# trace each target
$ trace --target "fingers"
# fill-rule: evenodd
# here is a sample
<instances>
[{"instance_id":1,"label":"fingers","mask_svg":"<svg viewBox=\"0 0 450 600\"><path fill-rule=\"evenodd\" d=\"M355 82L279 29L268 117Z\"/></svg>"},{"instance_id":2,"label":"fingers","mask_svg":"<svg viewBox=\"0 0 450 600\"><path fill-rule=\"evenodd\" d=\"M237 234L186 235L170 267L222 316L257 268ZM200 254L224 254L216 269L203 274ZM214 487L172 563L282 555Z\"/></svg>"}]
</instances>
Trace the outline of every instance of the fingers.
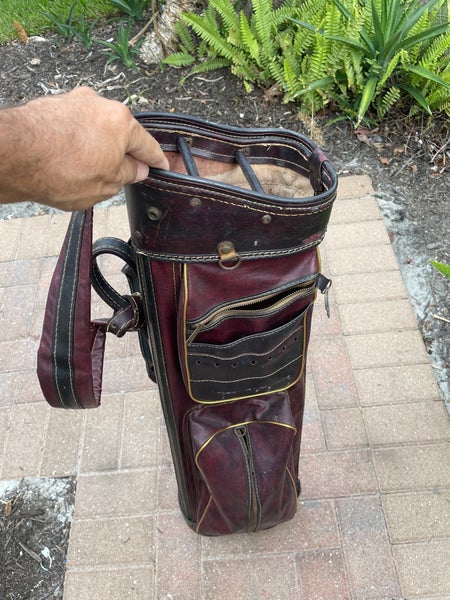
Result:
<instances>
[{"instance_id":1,"label":"fingers","mask_svg":"<svg viewBox=\"0 0 450 600\"><path fill-rule=\"evenodd\" d=\"M136 172L136 176L133 182L134 183L136 183L142 181L148 177L149 171L149 166L144 163L140 161L135 161L137 169Z\"/></svg>"},{"instance_id":2,"label":"fingers","mask_svg":"<svg viewBox=\"0 0 450 600\"><path fill-rule=\"evenodd\" d=\"M124 185L131 183L136 183L144 180L149 175L149 166L141 161L135 159L129 155L126 155L119 170L117 183L119 190Z\"/></svg>"},{"instance_id":3,"label":"fingers","mask_svg":"<svg viewBox=\"0 0 450 600\"><path fill-rule=\"evenodd\" d=\"M169 163L158 142L133 118L129 139L129 142L126 150L127 154L151 167L167 170L169 169Z\"/></svg>"}]
</instances>

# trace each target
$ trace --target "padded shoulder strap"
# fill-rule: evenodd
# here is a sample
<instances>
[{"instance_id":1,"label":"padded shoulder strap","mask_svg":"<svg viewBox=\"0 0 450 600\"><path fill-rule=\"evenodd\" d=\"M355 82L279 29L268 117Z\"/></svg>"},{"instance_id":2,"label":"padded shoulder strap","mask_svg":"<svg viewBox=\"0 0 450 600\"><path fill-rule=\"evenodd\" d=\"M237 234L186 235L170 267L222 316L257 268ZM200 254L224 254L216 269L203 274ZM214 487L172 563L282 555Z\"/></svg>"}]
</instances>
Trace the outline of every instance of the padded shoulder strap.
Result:
<instances>
[{"instance_id":1,"label":"padded shoulder strap","mask_svg":"<svg viewBox=\"0 0 450 600\"><path fill-rule=\"evenodd\" d=\"M138 330L143 324L143 313L139 294L135 293L129 296L120 296L104 279L96 267L96 289L103 290L102 297L112 296L115 301L111 303L115 311L111 319L91 321L91 274L93 269L92 240L93 209L73 213L51 282L49 290L37 363L37 373L44 396L53 407L80 409L100 406L105 342L106 331L110 331L120 337L127 331ZM107 252L104 245L102 252Z\"/></svg>"}]
</instances>

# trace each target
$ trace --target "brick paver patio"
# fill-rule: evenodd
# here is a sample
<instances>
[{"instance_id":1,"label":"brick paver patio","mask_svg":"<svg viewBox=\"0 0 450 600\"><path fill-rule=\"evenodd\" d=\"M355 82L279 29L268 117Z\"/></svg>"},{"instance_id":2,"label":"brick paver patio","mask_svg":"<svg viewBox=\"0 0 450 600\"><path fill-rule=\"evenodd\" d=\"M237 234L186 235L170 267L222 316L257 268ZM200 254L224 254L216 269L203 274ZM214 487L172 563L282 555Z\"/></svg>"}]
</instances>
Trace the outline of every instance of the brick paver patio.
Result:
<instances>
[{"instance_id":1,"label":"brick paver patio","mask_svg":"<svg viewBox=\"0 0 450 600\"><path fill-rule=\"evenodd\" d=\"M319 297L315 311L308 366L307 400L300 468L303 492L295 520L261 533L220 538L200 538L186 526L178 509L174 476L156 388L148 379L135 334L119 340L109 335L105 366L103 404L98 410L81 412L50 409L43 400L35 373L36 355L48 284L64 234L69 215L50 215L0 222L0 480L67 475L77 476L77 492L67 560L64 600L363 600L450 599L450 478L448 414L440 397L368 176L343 177L323 251L323 272L333 278L331 297L332 317L328 320ZM96 237L106 234L128 238L128 225L124 206L95 210ZM110 262L111 282L118 280L117 267ZM95 304L95 313L107 315L110 309Z\"/></svg>"}]
</instances>

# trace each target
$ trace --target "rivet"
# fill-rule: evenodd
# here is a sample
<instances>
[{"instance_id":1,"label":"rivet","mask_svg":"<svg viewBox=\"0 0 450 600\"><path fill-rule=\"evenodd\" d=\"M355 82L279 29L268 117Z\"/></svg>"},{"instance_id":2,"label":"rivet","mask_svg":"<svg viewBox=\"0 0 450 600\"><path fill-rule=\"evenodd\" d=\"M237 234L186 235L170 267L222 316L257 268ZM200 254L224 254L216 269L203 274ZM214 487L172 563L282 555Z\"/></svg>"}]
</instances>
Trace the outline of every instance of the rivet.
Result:
<instances>
[{"instance_id":1,"label":"rivet","mask_svg":"<svg viewBox=\"0 0 450 600\"><path fill-rule=\"evenodd\" d=\"M137 229L134 233L134 238L138 243L142 243L143 239L143 237L142 233L138 230Z\"/></svg>"},{"instance_id":2,"label":"rivet","mask_svg":"<svg viewBox=\"0 0 450 600\"><path fill-rule=\"evenodd\" d=\"M220 244L220 252L223 254L227 254L233 251L234 249L233 243L225 241Z\"/></svg>"},{"instance_id":3,"label":"rivet","mask_svg":"<svg viewBox=\"0 0 450 600\"><path fill-rule=\"evenodd\" d=\"M201 206L201 202L200 198L196 197L192 197L189 202L191 207L197 207Z\"/></svg>"},{"instance_id":4,"label":"rivet","mask_svg":"<svg viewBox=\"0 0 450 600\"><path fill-rule=\"evenodd\" d=\"M266 214L262 216L262 223L265 224L269 224L271 221L271 216L267 214Z\"/></svg>"},{"instance_id":5,"label":"rivet","mask_svg":"<svg viewBox=\"0 0 450 600\"><path fill-rule=\"evenodd\" d=\"M147 214L148 218L152 221L157 221L161 220L162 216L162 212L156 207L150 206L147 210Z\"/></svg>"}]
</instances>

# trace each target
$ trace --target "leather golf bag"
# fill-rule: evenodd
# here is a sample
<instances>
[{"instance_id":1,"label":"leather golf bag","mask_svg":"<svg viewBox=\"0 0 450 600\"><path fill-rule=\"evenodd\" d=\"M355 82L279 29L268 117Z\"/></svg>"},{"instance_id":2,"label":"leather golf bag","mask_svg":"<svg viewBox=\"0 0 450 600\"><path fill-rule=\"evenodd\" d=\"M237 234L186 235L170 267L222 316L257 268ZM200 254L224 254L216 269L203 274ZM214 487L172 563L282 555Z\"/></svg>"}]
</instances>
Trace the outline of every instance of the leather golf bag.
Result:
<instances>
[{"instance_id":1,"label":"leather golf bag","mask_svg":"<svg viewBox=\"0 0 450 600\"><path fill-rule=\"evenodd\" d=\"M176 114L146 113L135 116L158 141L169 159L170 171L152 170L144 182L128 186L125 193L131 232L130 242L105 237L92 245L92 211L74 213L51 285L38 360L38 372L44 395L53 406L85 408L99 405L105 332L121 336L127 331L138 331L148 374L158 385L177 480L181 510L188 524L200 534L215 535L262 530L293 518L300 489L298 471L305 389L305 368L313 305L318 290L325 293L330 283L321 273L318 247L325 234L337 187L335 172L321 150L302 134L282 129L234 128ZM120 296L106 281L98 268L97 257L104 253L113 253L125 260L124 272L132 289L130 295ZM111 319L90 321L90 283L115 311Z\"/></svg>"}]
</instances>

